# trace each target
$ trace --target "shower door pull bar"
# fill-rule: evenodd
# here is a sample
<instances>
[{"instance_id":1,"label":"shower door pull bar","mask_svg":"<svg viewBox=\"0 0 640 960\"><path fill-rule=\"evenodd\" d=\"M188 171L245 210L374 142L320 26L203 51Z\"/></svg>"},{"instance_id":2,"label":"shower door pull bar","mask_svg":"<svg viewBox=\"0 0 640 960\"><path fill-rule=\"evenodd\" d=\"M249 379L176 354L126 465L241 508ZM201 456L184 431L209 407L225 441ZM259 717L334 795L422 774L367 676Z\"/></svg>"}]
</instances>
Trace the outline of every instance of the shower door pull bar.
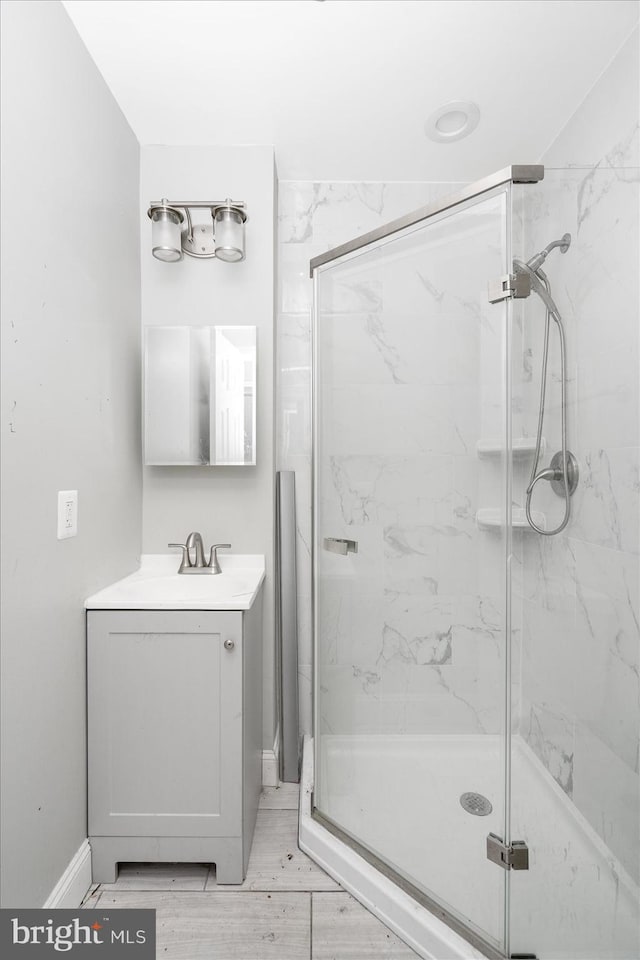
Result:
<instances>
[{"instance_id":1,"label":"shower door pull bar","mask_svg":"<svg viewBox=\"0 0 640 960\"><path fill-rule=\"evenodd\" d=\"M346 555L349 553L358 553L358 545L357 541L345 539L329 537L323 539L323 545L324 549L330 552L342 555Z\"/></svg>"},{"instance_id":2,"label":"shower door pull bar","mask_svg":"<svg viewBox=\"0 0 640 960\"><path fill-rule=\"evenodd\" d=\"M507 274L488 283L488 299L490 303L496 303L508 299L518 299L527 298L531 292L531 281L529 275L520 271L514 274Z\"/></svg>"},{"instance_id":3,"label":"shower door pull bar","mask_svg":"<svg viewBox=\"0 0 640 960\"><path fill-rule=\"evenodd\" d=\"M529 851L525 842L519 841L513 841L510 846L506 846L503 842L501 838L491 832L487 837L487 858L491 861L497 864L506 870L529 870Z\"/></svg>"}]
</instances>

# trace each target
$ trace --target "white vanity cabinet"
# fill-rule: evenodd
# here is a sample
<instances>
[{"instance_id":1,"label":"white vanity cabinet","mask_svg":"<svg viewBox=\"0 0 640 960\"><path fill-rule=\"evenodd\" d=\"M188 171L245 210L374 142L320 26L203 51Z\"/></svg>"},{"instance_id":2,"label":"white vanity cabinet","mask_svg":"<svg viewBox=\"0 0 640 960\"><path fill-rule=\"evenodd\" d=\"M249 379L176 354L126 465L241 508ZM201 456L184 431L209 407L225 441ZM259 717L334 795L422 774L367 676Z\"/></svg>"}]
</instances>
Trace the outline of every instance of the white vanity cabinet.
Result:
<instances>
[{"instance_id":1,"label":"white vanity cabinet","mask_svg":"<svg viewBox=\"0 0 640 960\"><path fill-rule=\"evenodd\" d=\"M218 883L242 883L246 872L261 786L262 742L262 711L261 590L249 610L87 609L88 737L88 818L94 882L114 882L119 862L215 862Z\"/></svg>"}]
</instances>

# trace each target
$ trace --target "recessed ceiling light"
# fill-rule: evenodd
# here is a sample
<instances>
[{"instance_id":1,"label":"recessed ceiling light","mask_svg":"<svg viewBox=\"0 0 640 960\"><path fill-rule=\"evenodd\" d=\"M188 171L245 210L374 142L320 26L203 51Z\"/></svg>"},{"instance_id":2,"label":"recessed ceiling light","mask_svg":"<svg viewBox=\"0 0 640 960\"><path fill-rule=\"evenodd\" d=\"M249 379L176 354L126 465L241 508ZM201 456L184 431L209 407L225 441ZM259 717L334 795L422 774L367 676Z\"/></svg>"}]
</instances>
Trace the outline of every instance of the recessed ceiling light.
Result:
<instances>
[{"instance_id":1,"label":"recessed ceiling light","mask_svg":"<svg viewBox=\"0 0 640 960\"><path fill-rule=\"evenodd\" d=\"M451 101L432 113L425 123L425 133L431 139L437 142L452 142L467 136L475 130L479 122L480 116L479 108L475 103L468 101Z\"/></svg>"}]
</instances>

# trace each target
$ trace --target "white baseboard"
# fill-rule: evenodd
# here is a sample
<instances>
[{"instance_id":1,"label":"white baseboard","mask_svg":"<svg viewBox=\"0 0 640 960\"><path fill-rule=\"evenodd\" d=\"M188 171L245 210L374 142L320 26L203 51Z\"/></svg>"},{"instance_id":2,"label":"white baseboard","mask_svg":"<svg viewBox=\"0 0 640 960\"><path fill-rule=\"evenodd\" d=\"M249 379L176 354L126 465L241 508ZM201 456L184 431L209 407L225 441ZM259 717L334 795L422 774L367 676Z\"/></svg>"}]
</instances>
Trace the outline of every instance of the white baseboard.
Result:
<instances>
[{"instance_id":1,"label":"white baseboard","mask_svg":"<svg viewBox=\"0 0 640 960\"><path fill-rule=\"evenodd\" d=\"M91 851L88 839L85 839L70 862L43 906L44 909L66 908L71 909L79 907L92 884L91 857Z\"/></svg>"},{"instance_id":2,"label":"white baseboard","mask_svg":"<svg viewBox=\"0 0 640 960\"><path fill-rule=\"evenodd\" d=\"M262 759L262 782L263 786L277 787L280 782L280 734L278 726L274 741L273 749L269 750L263 750Z\"/></svg>"},{"instance_id":3,"label":"white baseboard","mask_svg":"<svg viewBox=\"0 0 640 960\"><path fill-rule=\"evenodd\" d=\"M263 750L262 759L262 782L263 786L270 786L274 787L279 785L279 762L278 758L273 750Z\"/></svg>"}]
</instances>

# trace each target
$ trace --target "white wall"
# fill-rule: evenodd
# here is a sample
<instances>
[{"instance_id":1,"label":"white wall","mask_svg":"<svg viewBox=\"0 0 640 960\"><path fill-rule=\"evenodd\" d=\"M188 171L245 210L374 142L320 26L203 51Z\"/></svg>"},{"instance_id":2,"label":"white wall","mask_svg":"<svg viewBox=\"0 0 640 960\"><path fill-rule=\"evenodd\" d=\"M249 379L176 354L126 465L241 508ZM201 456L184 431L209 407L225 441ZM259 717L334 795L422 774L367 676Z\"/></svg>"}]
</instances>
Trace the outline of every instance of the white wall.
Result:
<instances>
[{"instance_id":1,"label":"white wall","mask_svg":"<svg viewBox=\"0 0 640 960\"><path fill-rule=\"evenodd\" d=\"M139 410L139 343L138 144L60 3L54 2L2 3L2 538L2 906L41 907L86 836L85 645L83 598L135 568L140 548L141 488ZM79 530L76 539L56 540L57 490L79 490Z\"/></svg>"},{"instance_id":2,"label":"white wall","mask_svg":"<svg viewBox=\"0 0 640 960\"><path fill-rule=\"evenodd\" d=\"M234 553L262 553L267 557L264 612L264 749L273 748L275 729L273 567L274 520L273 315L274 291L274 222L275 178L273 150L270 146L178 147L147 146L142 148L139 212L141 225L142 325L255 325L257 329L257 465L253 467L145 467L144 471L143 520L143 553L167 552L167 542L183 542L191 530L200 530L206 545L218 542L231 542ZM229 264L216 260L199 261L186 257L181 262L165 264L151 256L151 224L146 214L150 201L159 199L212 200L228 197L247 203L246 261ZM176 550L176 569L180 559Z\"/></svg>"}]
</instances>

